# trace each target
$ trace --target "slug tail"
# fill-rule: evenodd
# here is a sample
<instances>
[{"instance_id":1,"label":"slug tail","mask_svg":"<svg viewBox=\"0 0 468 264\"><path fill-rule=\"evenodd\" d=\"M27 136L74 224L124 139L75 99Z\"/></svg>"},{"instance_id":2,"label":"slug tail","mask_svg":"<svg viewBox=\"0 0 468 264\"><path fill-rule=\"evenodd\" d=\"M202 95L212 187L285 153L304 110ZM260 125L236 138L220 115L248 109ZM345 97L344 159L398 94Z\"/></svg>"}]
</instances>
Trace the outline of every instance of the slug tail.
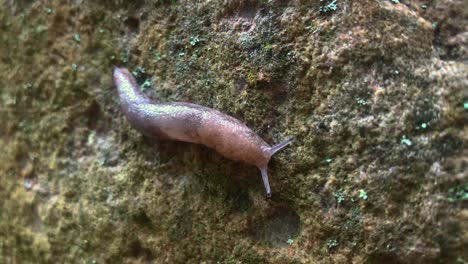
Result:
<instances>
[{"instance_id":1,"label":"slug tail","mask_svg":"<svg viewBox=\"0 0 468 264\"><path fill-rule=\"evenodd\" d=\"M274 154L288 145L294 140L294 138L290 138L282 142L271 147L270 148L270 152L272 156Z\"/></svg>"},{"instance_id":2,"label":"slug tail","mask_svg":"<svg viewBox=\"0 0 468 264\"><path fill-rule=\"evenodd\" d=\"M120 97L121 103L150 103L149 99L140 89L135 79L128 69L124 68L119 68L114 66L114 70L113 75L115 84L116 84Z\"/></svg>"},{"instance_id":3,"label":"slug tail","mask_svg":"<svg viewBox=\"0 0 468 264\"><path fill-rule=\"evenodd\" d=\"M260 168L264 185L265 187L267 197L271 197L272 195L271 190L267 173L267 167L265 164L265 166Z\"/></svg>"}]
</instances>

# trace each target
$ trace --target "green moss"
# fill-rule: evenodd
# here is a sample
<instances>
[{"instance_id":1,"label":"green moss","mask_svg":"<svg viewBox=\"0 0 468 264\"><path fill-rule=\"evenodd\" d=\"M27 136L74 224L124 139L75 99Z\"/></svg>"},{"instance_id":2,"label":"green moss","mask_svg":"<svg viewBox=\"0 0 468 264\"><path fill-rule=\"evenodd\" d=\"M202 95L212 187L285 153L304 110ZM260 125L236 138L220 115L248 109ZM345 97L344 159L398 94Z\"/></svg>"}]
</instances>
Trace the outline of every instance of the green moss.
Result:
<instances>
[{"instance_id":1,"label":"green moss","mask_svg":"<svg viewBox=\"0 0 468 264\"><path fill-rule=\"evenodd\" d=\"M344 200L345 202L345 194L344 194L342 189L337 190L334 194L333 194L338 204L341 204Z\"/></svg>"},{"instance_id":2,"label":"green moss","mask_svg":"<svg viewBox=\"0 0 468 264\"><path fill-rule=\"evenodd\" d=\"M449 188L447 194L448 192L448 201L454 203L452 202L457 202L465 200L468 200L468 183L463 184L465 185L457 185Z\"/></svg>"},{"instance_id":3,"label":"green moss","mask_svg":"<svg viewBox=\"0 0 468 264\"><path fill-rule=\"evenodd\" d=\"M200 42L200 38L197 36L192 36L194 37L190 37L190 45L192 46L196 46L198 42L199 43Z\"/></svg>"},{"instance_id":4,"label":"green moss","mask_svg":"<svg viewBox=\"0 0 468 264\"><path fill-rule=\"evenodd\" d=\"M321 13L326 13L336 11L338 6L337 4L337 0L333 0L326 3L324 5L320 6L319 11ZM320 0L320 2L325 2L324 0Z\"/></svg>"},{"instance_id":5,"label":"green moss","mask_svg":"<svg viewBox=\"0 0 468 264\"><path fill-rule=\"evenodd\" d=\"M401 144L407 145L405 146L410 146L412 145L412 141L407 138L406 135L403 135L401 141L400 140Z\"/></svg>"},{"instance_id":6,"label":"green moss","mask_svg":"<svg viewBox=\"0 0 468 264\"><path fill-rule=\"evenodd\" d=\"M365 190L361 189L359 191L359 198L364 199L362 200L367 200L368 198L367 192Z\"/></svg>"},{"instance_id":7,"label":"green moss","mask_svg":"<svg viewBox=\"0 0 468 264\"><path fill-rule=\"evenodd\" d=\"M254 70L250 68L248 68L243 71L243 76L244 74L245 78L249 85L254 86L256 85L257 81L257 72Z\"/></svg>"},{"instance_id":8,"label":"green moss","mask_svg":"<svg viewBox=\"0 0 468 264\"><path fill-rule=\"evenodd\" d=\"M76 33L73 35L73 39L77 42L79 42L77 43L81 42L81 35L78 33Z\"/></svg>"},{"instance_id":9,"label":"green moss","mask_svg":"<svg viewBox=\"0 0 468 264\"><path fill-rule=\"evenodd\" d=\"M327 247L330 249L335 248L335 247L339 246L339 243L337 239L335 238L329 238L326 242Z\"/></svg>"}]
</instances>

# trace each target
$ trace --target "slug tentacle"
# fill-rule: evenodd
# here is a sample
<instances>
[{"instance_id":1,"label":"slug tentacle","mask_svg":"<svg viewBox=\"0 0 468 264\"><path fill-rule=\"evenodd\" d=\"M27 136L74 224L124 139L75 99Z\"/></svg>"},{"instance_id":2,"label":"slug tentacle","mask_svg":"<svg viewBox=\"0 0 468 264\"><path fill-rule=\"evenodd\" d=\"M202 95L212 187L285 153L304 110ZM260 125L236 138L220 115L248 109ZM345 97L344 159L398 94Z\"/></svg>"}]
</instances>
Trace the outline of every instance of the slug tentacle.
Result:
<instances>
[{"instance_id":1,"label":"slug tentacle","mask_svg":"<svg viewBox=\"0 0 468 264\"><path fill-rule=\"evenodd\" d=\"M262 176L262 178L267 195L267 197L271 197L271 190L268 177L267 170L269 159L268 159L267 163L264 165L259 166ZM282 149L291 143L294 139L295 138L290 138L286 140L273 146L268 148L268 152L270 153L270 157L280 150Z\"/></svg>"},{"instance_id":2,"label":"slug tentacle","mask_svg":"<svg viewBox=\"0 0 468 264\"><path fill-rule=\"evenodd\" d=\"M270 183L269 185L269 180L267 172L267 165L264 166L260 168L260 169L262 177L263 182L265 187L267 197L271 197L272 196L271 192Z\"/></svg>"},{"instance_id":3,"label":"slug tentacle","mask_svg":"<svg viewBox=\"0 0 468 264\"><path fill-rule=\"evenodd\" d=\"M119 95L121 107L124 114L131 126L147 136L160 139L182 141L201 144L214 149L229 159L242 161L260 168L267 195L272 196L267 174L267 166L270 159L273 154L292 142L292 138L272 147L271 147L243 123L219 111L202 106L184 102L157 103L148 98L140 89L131 73L127 69L115 67L114 72L114 79Z\"/></svg>"},{"instance_id":4,"label":"slug tentacle","mask_svg":"<svg viewBox=\"0 0 468 264\"><path fill-rule=\"evenodd\" d=\"M271 147L270 148L271 155L275 155L274 154L288 145L294 140L294 138L290 138L286 140L275 145Z\"/></svg>"}]
</instances>

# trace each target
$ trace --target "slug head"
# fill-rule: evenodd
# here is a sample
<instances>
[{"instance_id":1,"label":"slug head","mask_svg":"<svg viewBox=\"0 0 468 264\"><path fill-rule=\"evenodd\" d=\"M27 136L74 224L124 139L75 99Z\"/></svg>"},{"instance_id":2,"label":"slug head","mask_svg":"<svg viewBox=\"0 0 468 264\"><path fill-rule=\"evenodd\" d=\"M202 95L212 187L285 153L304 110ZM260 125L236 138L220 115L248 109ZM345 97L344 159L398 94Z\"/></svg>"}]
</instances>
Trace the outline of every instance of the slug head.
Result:
<instances>
[{"instance_id":1,"label":"slug head","mask_svg":"<svg viewBox=\"0 0 468 264\"><path fill-rule=\"evenodd\" d=\"M265 165L259 166L262 176L262 178L266 192L267 197L271 197L272 195L267 172L268 160ZM293 141L293 138L291 138L271 147L268 150L270 157L280 150L287 146L288 145Z\"/></svg>"}]
</instances>

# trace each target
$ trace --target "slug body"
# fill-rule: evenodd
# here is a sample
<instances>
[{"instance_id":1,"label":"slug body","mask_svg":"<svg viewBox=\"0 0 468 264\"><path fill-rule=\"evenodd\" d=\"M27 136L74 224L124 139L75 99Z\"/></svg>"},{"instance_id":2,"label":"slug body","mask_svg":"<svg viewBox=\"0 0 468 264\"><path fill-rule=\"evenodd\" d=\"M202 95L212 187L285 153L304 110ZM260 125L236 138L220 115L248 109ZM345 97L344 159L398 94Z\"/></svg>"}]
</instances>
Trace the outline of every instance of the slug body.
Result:
<instances>
[{"instance_id":1,"label":"slug body","mask_svg":"<svg viewBox=\"0 0 468 264\"><path fill-rule=\"evenodd\" d=\"M195 104L179 102L161 103L156 103L141 92L134 78L126 68L115 68L113 75L118 91L122 110L132 127L149 137L166 140L182 141L206 145L229 159L242 161L256 166L260 169L265 187L267 196L272 196L267 173L267 165L272 155L290 143L293 139L290 139L271 147L261 138L244 124L238 120L217 110Z\"/></svg>"}]
</instances>

